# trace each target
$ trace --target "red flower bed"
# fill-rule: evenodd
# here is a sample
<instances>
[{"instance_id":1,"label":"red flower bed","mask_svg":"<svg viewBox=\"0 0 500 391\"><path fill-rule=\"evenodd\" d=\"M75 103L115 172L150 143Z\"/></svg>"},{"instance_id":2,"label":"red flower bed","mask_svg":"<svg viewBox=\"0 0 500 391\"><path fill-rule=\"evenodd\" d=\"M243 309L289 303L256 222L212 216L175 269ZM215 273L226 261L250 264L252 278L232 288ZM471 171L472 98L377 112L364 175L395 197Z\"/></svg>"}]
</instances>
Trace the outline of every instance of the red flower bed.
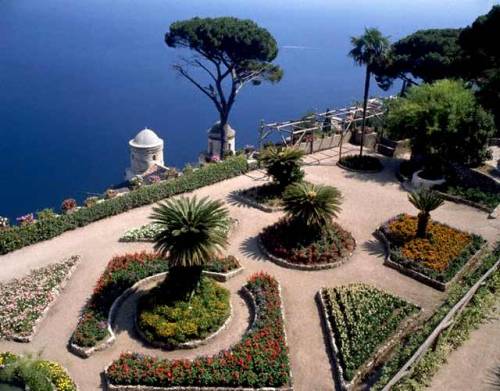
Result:
<instances>
[{"instance_id":1,"label":"red flower bed","mask_svg":"<svg viewBox=\"0 0 500 391\"><path fill-rule=\"evenodd\" d=\"M137 385L162 387L185 386L236 387L280 387L290 383L290 368L288 356L288 349L286 343L278 282L272 277L264 273L253 274L247 283L246 288L250 291L256 302L256 321L251 330L244 336L242 340L231 348L211 357L199 357L193 360L173 360L161 359L137 353L123 353L120 358L111 364L106 371L106 377L111 384L118 385Z\"/></svg>"},{"instance_id":2,"label":"red flower bed","mask_svg":"<svg viewBox=\"0 0 500 391\"><path fill-rule=\"evenodd\" d=\"M287 219L282 219L276 224L266 227L260 235L263 244L269 253L275 256L286 260L291 263L308 265L333 263L338 262L351 254L356 245L355 240L349 232L343 229L340 225L333 223L324 231L320 237L313 239L307 237L304 227L298 227L293 224Z\"/></svg>"}]
</instances>

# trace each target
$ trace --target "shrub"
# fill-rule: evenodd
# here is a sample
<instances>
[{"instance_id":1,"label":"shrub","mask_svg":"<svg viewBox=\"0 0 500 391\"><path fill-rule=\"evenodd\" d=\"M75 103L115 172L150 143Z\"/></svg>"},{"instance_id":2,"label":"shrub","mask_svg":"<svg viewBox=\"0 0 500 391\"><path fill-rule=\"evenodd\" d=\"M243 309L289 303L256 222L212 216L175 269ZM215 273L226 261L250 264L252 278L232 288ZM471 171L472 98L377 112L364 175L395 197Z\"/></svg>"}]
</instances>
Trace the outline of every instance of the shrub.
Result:
<instances>
[{"instance_id":1,"label":"shrub","mask_svg":"<svg viewBox=\"0 0 500 391\"><path fill-rule=\"evenodd\" d=\"M261 154L260 159L267 171L268 175L272 177L273 181L283 189L287 186L292 183L301 181L304 177L304 173L300 167L304 153L300 150L289 148L280 149L275 147L269 147Z\"/></svg>"},{"instance_id":2,"label":"shrub","mask_svg":"<svg viewBox=\"0 0 500 391\"><path fill-rule=\"evenodd\" d=\"M105 193L105 199L111 199L115 198L118 194L118 192L114 189L107 189Z\"/></svg>"},{"instance_id":3,"label":"shrub","mask_svg":"<svg viewBox=\"0 0 500 391\"><path fill-rule=\"evenodd\" d=\"M49 220L54 219L57 215L51 208L47 208L37 212L37 219L40 220Z\"/></svg>"},{"instance_id":4,"label":"shrub","mask_svg":"<svg viewBox=\"0 0 500 391\"><path fill-rule=\"evenodd\" d=\"M227 273L233 270L240 268L241 266L238 260L234 256L230 255L223 257L216 257L211 260L207 264L204 269L211 272L222 273Z\"/></svg>"},{"instance_id":5,"label":"shrub","mask_svg":"<svg viewBox=\"0 0 500 391\"><path fill-rule=\"evenodd\" d=\"M159 183L161 180L160 176L156 175L152 175L147 178L148 184L152 184Z\"/></svg>"},{"instance_id":6,"label":"shrub","mask_svg":"<svg viewBox=\"0 0 500 391\"><path fill-rule=\"evenodd\" d=\"M24 227L29 226L35 223L33 212L28 214L24 215L17 218L16 219L16 220L21 227Z\"/></svg>"},{"instance_id":7,"label":"shrub","mask_svg":"<svg viewBox=\"0 0 500 391\"><path fill-rule=\"evenodd\" d=\"M14 227L0 232L0 254L4 254L29 245L58 236L64 232L87 225L95 221L127 211L131 209L153 203L177 194L183 193L239 175L248 169L245 157L228 158L223 162L202 168L190 174L172 180L149 186L144 187L121 196L97 204L92 207L79 209L73 213L50 221L40 221L30 225L26 224L21 227Z\"/></svg>"},{"instance_id":8,"label":"shrub","mask_svg":"<svg viewBox=\"0 0 500 391\"><path fill-rule=\"evenodd\" d=\"M133 190L140 188L143 184L143 178L139 176L135 176L129 180L129 187L132 191Z\"/></svg>"},{"instance_id":9,"label":"shrub","mask_svg":"<svg viewBox=\"0 0 500 391\"><path fill-rule=\"evenodd\" d=\"M357 155L350 155L344 157L340 160L340 164L346 167L354 170L365 171L381 171L384 167L378 158L372 156L362 155L363 156Z\"/></svg>"},{"instance_id":10,"label":"shrub","mask_svg":"<svg viewBox=\"0 0 500 391\"><path fill-rule=\"evenodd\" d=\"M9 219L6 217L4 217L0 216L0 229L5 229L9 227L10 226Z\"/></svg>"},{"instance_id":11,"label":"shrub","mask_svg":"<svg viewBox=\"0 0 500 391\"><path fill-rule=\"evenodd\" d=\"M191 360L167 360L135 353L124 353L108 367L105 374L112 385L136 385L166 387L178 386L183 387L244 387L253 388L286 386L290 384L290 367L284 329L284 323L278 282L268 274L258 273L250 277L246 287L253 297L256 304L256 320L251 329L243 337L241 341L213 356L201 356Z\"/></svg>"},{"instance_id":12,"label":"shrub","mask_svg":"<svg viewBox=\"0 0 500 391\"><path fill-rule=\"evenodd\" d=\"M61 205L61 209L63 213L67 213L74 210L77 206L77 203L75 199L67 199L63 201Z\"/></svg>"}]
</instances>

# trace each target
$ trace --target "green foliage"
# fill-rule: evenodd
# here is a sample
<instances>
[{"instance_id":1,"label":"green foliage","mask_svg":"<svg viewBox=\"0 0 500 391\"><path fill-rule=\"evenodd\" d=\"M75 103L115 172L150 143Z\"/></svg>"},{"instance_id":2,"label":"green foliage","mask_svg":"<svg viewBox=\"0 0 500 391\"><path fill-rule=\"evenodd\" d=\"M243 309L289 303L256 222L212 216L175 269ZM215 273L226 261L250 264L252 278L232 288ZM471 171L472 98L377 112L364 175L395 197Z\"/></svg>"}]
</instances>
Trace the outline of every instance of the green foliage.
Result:
<instances>
[{"instance_id":1,"label":"green foliage","mask_svg":"<svg viewBox=\"0 0 500 391\"><path fill-rule=\"evenodd\" d=\"M386 126L390 137L396 139L412 138L413 153L421 154L428 158L437 155L444 161L473 165L481 163L488 156L487 141L494 133L493 121L491 115L484 111L477 102L472 91L461 82L448 80L441 80L431 84L427 84L410 88L405 97L391 101L386 119Z\"/></svg>"},{"instance_id":2,"label":"green foliage","mask_svg":"<svg viewBox=\"0 0 500 391\"><path fill-rule=\"evenodd\" d=\"M418 221L417 236L424 239L427 235L427 227L430 217L430 212L436 209L444 204L444 200L442 198L437 192L429 190L423 188L419 190L411 192L408 196L408 199L412 205L420 211L418 217Z\"/></svg>"},{"instance_id":3,"label":"green foliage","mask_svg":"<svg viewBox=\"0 0 500 391\"><path fill-rule=\"evenodd\" d=\"M399 298L365 284L353 284L330 289L322 289L321 294L326 304L328 317L335 337L335 341L340 353L340 362L344 372L344 376L349 382L355 375L357 370L376 352L377 348L393 334L408 316L418 311L417 307Z\"/></svg>"},{"instance_id":4,"label":"green foliage","mask_svg":"<svg viewBox=\"0 0 500 391\"><path fill-rule=\"evenodd\" d=\"M189 341L203 339L219 329L230 314L229 291L218 285L211 278L203 277L193 296L188 299L178 299L177 293L171 294L168 281L141 298L138 305L138 325L146 339L150 342L159 342L172 347Z\"/></svg>"},{"instance_id":5,"label":"green foliage","mask_svg":"<svg viewBox=\"0 0 500 391\"><path fill-rule=\"evenodd\" d=\"M53 389L51 382L44 372L39 369L37 364L37 360L33 359L30 357L17 357L15 361L11 363L2 369L0 367L0 382L5 382L25 387L28 386L30 390L37 391L52 391Z\"/></svg>"},{"instance_id":6,"label":"green foliage","mask_svg":"<svg viewBox=\"0 0 500 391\"><path fill-rule=\"evenodd\" d=\"M453 186L446 186L445 184L444 188L439 189L451 195L457 196L476 203L480 204L489 208L493 210L500 202L500 194L496 192L497 193L486 191L476 187L472 188L467 188L459 185Z\"/></svg>"},{"instance_id":7,"label":"green foliage","mask_svg":"<svg viewBox=\"0 0 500 391\"><path fill-rule=\"evenodd\" d=\"M57 215L52 208L46 208L36 213L38 221L39 220L49 220L54 219Z\"/></svg>"},{"instance_id":8,"label":"green foliage","mask_svg":"<svg viewBox=\"0 0 500 391\"><path fill-rule=\"evenodd\" d=\"M407 36L392 44L388 55L383 62L377 64L374 70L378 82L386 82L388 87L394 79L399 78L408 81L412 81L411 78L420 79L426 82L431 82L445 78L453 78L460 77L461 73L461 49L458 43L458 39L461 29L429 29L425 30L419 30L414 33Z\"/></svg>"},{"instance_id":9,"label":"green foliage","mask_svg":"<svg viewBox=\"0 0 500 391\"><path fill-rule=\"evenodd\" d=\"M266 169L268 174L279 187L284 190L289 184L300 181L304 178L304 173L300 167L304 153L303 151L292 148L286 148L280 149L273 146L264 150L259 159Z\"/></svg>"},{"instance_id":10,"label":"green foliage","mask_svg":"<svg viewBox=\"0 0 500 391\"><path fill-rule=\"evenodd\" d=\"M354 170L365 171L379 171L383 169L383 165L378 158L371 156L350 155L344 157L340 160L340 164L346 167Z\"/></svg>"},{"instance_id":11,"label":"green foliage","mask_svg":"<svg viewBox=\"0 0 500 391\"><path fill-rule=\"evenodd\" d=\"M178 194L190 191L205 186L239 175L248 169L245 157L231 157L220 163L208 165L190 174L187 174L175 179L144 187L121 196L97 204L91 207L80 209L71 214L61 216L56 219L38 221L30 225L12 227L4 230L0 230L0 255L41 241L50 239L70 230L87 225L95 221L121 213L137 207L147 205Z\"/></svg>"},{"instance_id":12,"label":"green foliage","mask_svg":"<svg viewBox=\"0 0 500 391\"><path fill-rule=\"evenodd\" d=\"M460 280L455 283L449 288L447 297L443 303L425 323L417 330L406 337L396 348L390 358L380 370L378 378L372 387L372 390L377 391L381 390L387 383L414 353L432 332L439 323L453 307L485 272L494 265L500 255L500 245L497 243L495 250L483 258L482 263L473 271ZM492 275L497 279L498 273ZM487 281L487 285L491 284Z\"/></svg>"},{"instance_id":13,"label":"green foliage","mask_svg":"<svg viewBox=\"0 0 500 391\"><path fill-rule=\"evenodd\" d=\"M363 35L356 37L351 37L351 43L353 47L349 53L349 55L358 65L362 66L364 65L370 67L374 66L377 62L381 61L386 55L389 48L389 41L387 37L383 36L379 30L375 28L365 28L365 31Z\"/></svg>"},{"instance_id":14,"label":"green foliage","mask_svg":"<svg viewBox=\"0 0 500 391\"><path fill-rule=\"evenodd\" d=\"M304 182L300 182L288 186L283 195L283 199L284 209L290 219L297 221L308 229L319 231L331 223L332 218L337 217L341 210L340 206L341 202L341 194L339 190L330 186L316 185Z\"/></svg>"},{"instance_id":15,"label":"green foliage","mask_svg":"<svg viewBox=\"0 0 500 391\"><path fill-rule=\"evenodd\" d=\"M164 255L168 254L168 262L170 267L192 267L203 266L226 246L229 223L229 214L221 201L212 201L206 197L199 200L195 197L189 198L183 197L169 200L153 208L153 213L151 217L156 224L160 225L161 229L155 239L155 249Z\"/></svg>"}]
</instances>

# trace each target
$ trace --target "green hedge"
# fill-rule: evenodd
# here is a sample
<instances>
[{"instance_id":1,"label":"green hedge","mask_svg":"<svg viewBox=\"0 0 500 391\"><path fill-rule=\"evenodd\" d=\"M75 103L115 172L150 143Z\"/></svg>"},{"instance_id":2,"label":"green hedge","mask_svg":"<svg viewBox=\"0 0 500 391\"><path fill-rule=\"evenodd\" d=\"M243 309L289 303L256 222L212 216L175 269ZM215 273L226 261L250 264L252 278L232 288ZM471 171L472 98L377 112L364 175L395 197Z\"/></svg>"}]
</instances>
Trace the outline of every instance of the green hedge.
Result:
<instances>
[{"instance_id":1,"label":"green hedge","mask_svg":"<svg viewBox=\"0 0 500 391\"><path fill-rule=\"evenodd\" d=\"M247 171L247 163L245 158L237 155L217 164L211 164L175 179L143 187L121 196L97 204L89 208L82 208L71 214L45 220L38 221L31 225L23 226L16 226L0 232L0 254L4 254L38 242L53 238L67 231L84 226L101 219L119 214L134 208L154 203L174 195L194 190L241 174Z\"/></svg>"}]
</instances>

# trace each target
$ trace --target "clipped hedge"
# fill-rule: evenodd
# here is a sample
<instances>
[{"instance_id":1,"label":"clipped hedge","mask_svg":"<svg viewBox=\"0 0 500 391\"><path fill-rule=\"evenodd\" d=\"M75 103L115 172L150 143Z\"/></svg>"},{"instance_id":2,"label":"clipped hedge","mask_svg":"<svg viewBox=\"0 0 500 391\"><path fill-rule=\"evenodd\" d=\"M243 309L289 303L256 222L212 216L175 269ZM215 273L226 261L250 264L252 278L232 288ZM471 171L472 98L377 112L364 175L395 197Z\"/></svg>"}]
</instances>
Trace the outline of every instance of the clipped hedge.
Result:
<instances>
[{"instance_id":1,"label":"clipped hedge","mask_svg":"<svg viewBox=\"0 0 500 391\"><path fill-rule=\"evenodd\" d=\"M231 178L246 172L248 168L246 160L243 156L235 156L217 164L210 164L180 177L164 182L143 187L125 194L122 196L106 200L91 207L79 209L73 213L54 218L41 220L29 225L12 227L5 230L0 230L0 255L13 251L32 244L53 238L65 232L76 228L85 226L95 221L122 213L131 209L157 202L177 194L187 192Z\"/></svg>"}]
</instances>

